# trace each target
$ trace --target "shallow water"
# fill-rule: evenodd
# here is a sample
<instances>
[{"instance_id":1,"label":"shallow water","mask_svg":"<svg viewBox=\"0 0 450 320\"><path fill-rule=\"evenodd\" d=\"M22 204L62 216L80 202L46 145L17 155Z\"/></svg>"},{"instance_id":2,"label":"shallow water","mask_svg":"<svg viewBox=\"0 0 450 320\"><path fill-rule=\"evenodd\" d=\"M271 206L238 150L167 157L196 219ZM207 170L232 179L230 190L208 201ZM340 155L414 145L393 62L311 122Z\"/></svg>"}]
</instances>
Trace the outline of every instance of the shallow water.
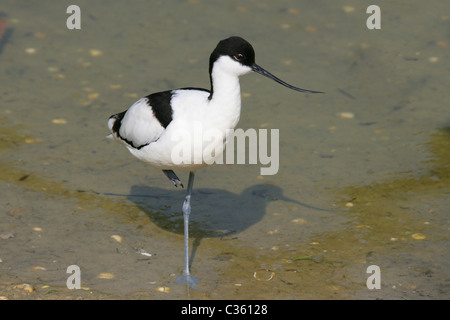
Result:
<instances>
[{"instance_id":1,"label":"shallow water","mask_svg":"<svg viewBox=\"0 0 450 320\"><path fill-rule=\"evenodd\" d=\"M381 5L382 30L368 30L366 8L372 3L317 1L300 5L295 1L238 1L126 2L78 1L82 14L81 30L66 29L66 7L71 3L48 1L24 4L3 0L0 11L10 22L0 47L0 133L1 169L0 202L0 295L12 299L118 299L312 299L449 299L449 234L450 126L448 76L450 5L444 2L398 1ZM107 140L106 119L149 93L185 86L208 87L207 60L217 41L232 35L240 35L251 42L257 53L257 63L289 83L313 90L326 91L325 95L307 95L291 91L255 74L242 77L243 107L239 128L280 129L280 170L275 176L259 176L260 165L216 165L198 172L194 187L191 229L191 271L202 280L193 291L174 283L183 267L182 202L185 190L175 189L162 173L133 158L124 148ZM68 265L80 266L82 290L70 290L66 287ZM368 290L366 283L369 265L379 265L381 273L381 289ZM29 293L19 287L24 283L32 284L35 292ZM180 178L187 183L187 174L179 173Z\"/></svg>"}]
</instances>

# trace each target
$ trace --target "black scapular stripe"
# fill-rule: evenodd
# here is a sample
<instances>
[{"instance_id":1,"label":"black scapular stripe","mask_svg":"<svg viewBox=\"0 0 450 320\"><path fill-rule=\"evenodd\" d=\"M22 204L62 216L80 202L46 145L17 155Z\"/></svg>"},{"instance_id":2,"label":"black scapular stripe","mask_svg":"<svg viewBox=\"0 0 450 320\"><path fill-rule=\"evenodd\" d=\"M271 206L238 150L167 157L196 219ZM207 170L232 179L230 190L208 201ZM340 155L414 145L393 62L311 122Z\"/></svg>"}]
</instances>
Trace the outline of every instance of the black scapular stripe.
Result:
<instances>
[{"instance_id":1,"label":"black scapular stripe","mask_svg":"<svg viewBox=\"0 0 450 320\"><path fill-rule=\"evenodd\" d=\"M172 120L172 114L171 99L173 95L173 91L172 90L168 91L165 91L152 94L145 96L148 100L147 104L151 107L154 115L161 125L165 128L169 125Z\"/></svg>"}]
</instances>

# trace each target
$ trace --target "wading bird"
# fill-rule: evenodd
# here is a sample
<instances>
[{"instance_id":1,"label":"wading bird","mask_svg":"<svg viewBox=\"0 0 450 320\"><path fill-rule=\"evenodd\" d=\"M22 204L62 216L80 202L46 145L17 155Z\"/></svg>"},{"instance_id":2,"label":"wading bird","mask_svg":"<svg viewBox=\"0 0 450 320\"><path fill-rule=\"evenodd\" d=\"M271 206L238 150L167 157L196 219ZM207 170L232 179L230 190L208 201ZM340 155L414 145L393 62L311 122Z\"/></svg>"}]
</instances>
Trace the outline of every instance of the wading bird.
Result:
<instances>
[{"instance_id":1,"label":"wading bird","mask_svg":"<svg viewBox=\"0 0 450 320\"><path fill-rule=\"evenodd\" d=\"M198 281L196 277L190 274L188 250L190 204L195 172L213 162L214 158L219 156L224 147L227 138L227 133L237 125L240 117L241 101L239 77L253 71L269 78L293 90L309 93L322 93L292 86L276 77L255 63L255 53L252 45L241 37L234 36L220 41L210 56L209 62L210 90L191 87L171 90L151 94L137 101L127 110L111 116L107 122L111 133L108 137L122 142L134 156L154 167L162 170L175 186L183 186L173 169L189 171L189 177L186 196L182 206L184 221L184 273L175 281L187 283L193 287ZM186 157L180 161L178 152L173 152L180 149L180 136L190 136L190 145L182 145ZM212 141L203 135L194 135L200 130L204 132L212 131L221 133L220 137ZM218 151L205 154L205 147Z\"/></svg>"}]
</instances>

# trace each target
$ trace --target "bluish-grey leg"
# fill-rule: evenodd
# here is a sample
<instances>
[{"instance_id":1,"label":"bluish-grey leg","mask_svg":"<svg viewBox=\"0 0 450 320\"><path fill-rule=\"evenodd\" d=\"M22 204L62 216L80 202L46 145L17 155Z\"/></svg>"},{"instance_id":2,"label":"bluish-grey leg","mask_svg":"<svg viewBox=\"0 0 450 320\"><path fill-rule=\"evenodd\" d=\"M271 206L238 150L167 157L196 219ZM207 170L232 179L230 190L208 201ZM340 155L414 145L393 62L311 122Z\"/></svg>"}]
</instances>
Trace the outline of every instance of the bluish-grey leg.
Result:
<instances>
[{"instance_id":1,"label":"bluish-grey leg","mask_svg":"<svg viewBox=\"0 0 450 320\"><path fill-rule=\"evenodd\" d=\"M184 269L183 274L174 282L188 283L192 288L197 284L199 280L194 276L190 275L189 266L189 216L191 211L191 207L190 202L193 185L194 179L194 172L189 172L189 178L187 192L182 208L184 220L184 255L185 253L184 262Z\"/></svg>"}]
</instances>

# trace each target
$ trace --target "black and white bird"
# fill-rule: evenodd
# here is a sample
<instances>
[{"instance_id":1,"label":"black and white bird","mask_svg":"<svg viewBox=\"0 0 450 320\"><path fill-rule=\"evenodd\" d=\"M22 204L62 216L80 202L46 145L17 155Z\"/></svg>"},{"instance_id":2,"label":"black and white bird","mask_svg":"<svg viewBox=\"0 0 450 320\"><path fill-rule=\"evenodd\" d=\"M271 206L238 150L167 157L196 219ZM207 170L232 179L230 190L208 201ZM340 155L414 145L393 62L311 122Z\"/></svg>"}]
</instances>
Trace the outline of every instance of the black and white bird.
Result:
<instances>
[{"instance_id":1,"label":"black and white bird","mask_svg":"<svg viewBox=\"0 0 450 320\"><path fill-rule=\"evenodd\" d=\"M190 87L160 92L151 94L137 101L127 110L111 116L107 122L111 133L108 137L122 142L133 155L151 166L162 170L175 186L184 186L173 170L189 171L189 177L186 196L182 208L184 219L184 272L176 281L187 283L194 287L198 281L196 277L190 274L188 249L190 204L195 172L208 165L214 163L214 159L220 156L228 137L239 121L241 109L241 101L239 77L253 71L269 78L293 90L309 93L322 93L295 87L279 79L255 63L255 53L252 45L241 37L234 36L220 41L210 56L209 62L210 90ZM199 133L215 132L215 139Z\"/></svg>"}]
</instances>

